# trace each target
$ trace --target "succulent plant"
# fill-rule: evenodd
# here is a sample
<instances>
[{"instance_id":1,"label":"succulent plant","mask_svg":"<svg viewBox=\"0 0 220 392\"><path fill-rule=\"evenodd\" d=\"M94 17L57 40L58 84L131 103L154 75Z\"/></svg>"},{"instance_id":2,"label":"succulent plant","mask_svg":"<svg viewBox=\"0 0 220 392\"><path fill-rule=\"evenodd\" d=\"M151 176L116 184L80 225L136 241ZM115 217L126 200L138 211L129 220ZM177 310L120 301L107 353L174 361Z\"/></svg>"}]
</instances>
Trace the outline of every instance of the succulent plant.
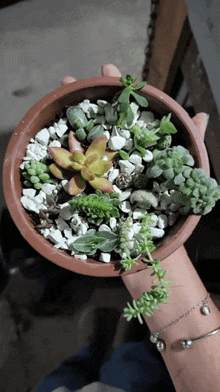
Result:
<instances>
[{"instance_id":1,"label":"succulent plant","mask_svg":"<svg viewBox=\"0 0 220 392\"><path fill-rule=\"evenodd\" d=\"M112 159L116 154L116 153L110 151L106 151L106 136L104 135L94 140L90 145L84 155L81 145L77 140L72 130L69 134L69 151L61 147L50 147L49 152L55 163L51 164L49 168L52 174L59 179L70 179L69 184L68 191L70 195L76 195L81 193L85 189L87 182L95 189L108 193L114 192L113 184L102 176L113 166ZM101 158L105 155L106 160Z\"/></svg>"},{"instance_id":2,"label":"succulent plant","mask_svg":"<svg viewBox=\"0 0 220 392\"><path fill-rule=\"evenodd\" d=\"M24 164L24 172L23 170L22 175L25 179L24 183L23 184L28 187L33 187L38 190L40 190L41 189L43 184L46 183L52 183L56 182L50 177L50 171L48 166L43 162L37 161L33 159L32 158L28 164L28 162Z\"/></svg>"},{"instance_id":3,"label":"succulent plant","mask_svg":"<svg viewBox=\"0 0 220 392\"><path fill-rule=\"evenodd\" d=\"M119 189L125 189L132 185L133 179L133 178L130 174L126 173L122 173L118 175L115 182Z\"/></svg>"}]
</instances>

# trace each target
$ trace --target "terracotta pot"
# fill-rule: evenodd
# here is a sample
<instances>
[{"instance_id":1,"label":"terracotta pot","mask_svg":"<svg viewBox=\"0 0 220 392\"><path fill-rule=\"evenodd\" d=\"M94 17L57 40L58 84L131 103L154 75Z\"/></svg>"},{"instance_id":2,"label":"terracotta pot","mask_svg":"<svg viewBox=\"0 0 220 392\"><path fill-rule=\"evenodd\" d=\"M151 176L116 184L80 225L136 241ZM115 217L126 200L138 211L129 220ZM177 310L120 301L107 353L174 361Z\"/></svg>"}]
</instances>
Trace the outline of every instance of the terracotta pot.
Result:
<instances>
[{"instance_id":1,"label":"terracotta pot","mask_svg":"<svg viewBox=\"0 0 220 392\"><path fill-rule=\"evenodd\" d=\"M119 263L113 263L107 264L89 259L85 261L80 260L68 255L65 251L57 249L47 240L35 230L34 226L31 221L29 214L25 211L20 202L22 188L21 187L19 168L26 151L26 148L31 138L50 121L54 119L56 114L61 111L65 105L76 104L87 98L94 102L98 99L104 99L109 100L120 90L122 86L118 79L114 77L99 77L83 79L68 85L62 86L45 96L34 105L26 114L20 122L13 134L7 149L4 163L3 176L3 180L5 197L8 208L13 220L23 236L32 247L43 256L54 263L62 267L75 272L87 275L100 276L116 276L130 274L145 268L148 266L139 259L138 266L133 266L132 270L122 273L118 267ZM189 149L195 160L196 166L202 168L209 174L209 166L207 154L203 141L198 130L189 116L183 108L167 95L152 86L148 85L142 89L140 94L143 95L148 99L149 105L148 109L154 111L158 117L172 113L172 121L178 129L176 141ZM188 238L200 220L200 216L188 216L182 218L167 234L157 245L157 247L153 254L153 258L159 258L162 260L167 257L180 247Z\"/></svg>"}]
</instances>

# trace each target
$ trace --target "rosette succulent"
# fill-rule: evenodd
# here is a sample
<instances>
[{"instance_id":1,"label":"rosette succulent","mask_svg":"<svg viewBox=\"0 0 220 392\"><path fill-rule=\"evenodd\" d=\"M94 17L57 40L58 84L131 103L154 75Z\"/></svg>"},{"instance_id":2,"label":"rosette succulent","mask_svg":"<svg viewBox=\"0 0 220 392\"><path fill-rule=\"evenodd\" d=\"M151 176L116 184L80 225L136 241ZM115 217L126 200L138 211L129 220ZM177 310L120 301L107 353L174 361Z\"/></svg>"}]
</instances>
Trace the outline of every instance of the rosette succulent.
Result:
<instances>
[{"instance_id":1,"label":"rosette succulent","mask_svg":"<svg viewBox=\"0 0 220 392\"><path fill-rule=\"evenodd\" d=\"M51 164L49 168L52 174L59 179L69 179L68 191L70 195L77 195L83 192L86 187L87 182L95 189L108 193L113 193L114 189L112 183L108 180L102 177L113 165L112 160L116 153L110 151L106 151L106 136L104 135L94 140L90 145L84 154L82 146L77 140L72 130L69 134L69 151L61 147L50 147L49 152L55 163ZM105 159L101 158L105 157Z\"/></svg>"}]
</instances>

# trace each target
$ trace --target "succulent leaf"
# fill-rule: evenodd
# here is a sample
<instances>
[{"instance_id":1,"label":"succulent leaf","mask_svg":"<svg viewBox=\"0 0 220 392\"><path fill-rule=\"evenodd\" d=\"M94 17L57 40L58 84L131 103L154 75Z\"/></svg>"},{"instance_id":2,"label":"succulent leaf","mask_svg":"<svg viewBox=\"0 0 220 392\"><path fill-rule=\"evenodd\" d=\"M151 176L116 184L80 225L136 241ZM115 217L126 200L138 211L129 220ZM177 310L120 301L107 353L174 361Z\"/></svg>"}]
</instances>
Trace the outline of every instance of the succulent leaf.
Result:
<instances>
[{"instance_id":1,"label":"succulent leaf","mask_svg":"<svg viewBox=\"0 0 220 392\"><path fill-rule=\"evenodd\" d=\"M71 153L76 150L83 152L84 152L84 150L81 144L77 139L74 132L70 130L68 138L69 149Z\"/></svg>"},{"instance_id":2,"label":"succulent leaf","mask_svg":"<svg viewBox=\"0 0 220 392\"><path fill-rule=\"evenodd\" d=\"M96 153L101 157L104 155L106 147L107 141L106 137L107 136L103 135L93 141L90 145L85 154L86 159L87 158L94 153Z\"/></svg>"},{"instance_id":3,"label":"succulent leaf","mask_svg":"<svg viewBox=\"0 0 220 392\"><path fill-rule=\"evenodd\" d=\"M112 163L111 161L107 161L101 160L99 158L99 160L90 165L89 167L92 171L94 173L97 175L101 176L107 172L112 167Z\"/></svg>"},{"instance_id":4,"label":"succulent leaf","mask_svg":"<svg viewBox=\"0 0 220 392\"><path fill-rule=\"evenodd\" d=\"M114 191L114 189L112 183L106 179L102 177L96 177L94 180L90 181L89 182L91 186L95 189L99 190L105 193L113 193Z\"/></svg>"},{"instance_id":5,"label":"succulent leaf","mask_svg":"<svg viewBox=\"0 0 220 392\"><path fill-rule=\"evenodd\" d=\"M83 166L81 170L81 174L84 179L88 181L91 181L95 179L96 178L95 174L91 170L84 166Z\"/></svg>"},{"instance_id":6,"label":"succulent leaf","mask_svg":"<svg viewBox=\"0 0 220 392\"><path fill-rule=\"evenodd\" d=\"M72 153L69 151L61 147L49 147L49 152L54 161L61 167L65 169L71 169L72 165Z\"/></svg>"},{"instance_id":7,"label":"succulent leaf","mask_svg":"<svg viewBox=\"0 0 220 392\"><path fill-rule=\"evenodd\" d=\"M77 150L76 150L72 152L72 160L76 161L77 162L81 165L84 165L86 159L83 153Z\"/></svg>"},{"instance_id":8,"label":"succulent leaf","mask_svg":"<svg viewBox=\"0 0 220 392\"><path fill-rule=\"evenodd\" d=\"M81 174L80 173L76 173L71 179L69 182L68 190L69 194L75 196L83 192L86 186L86 180L82 178Z\"/></svg>"}]
</instances>

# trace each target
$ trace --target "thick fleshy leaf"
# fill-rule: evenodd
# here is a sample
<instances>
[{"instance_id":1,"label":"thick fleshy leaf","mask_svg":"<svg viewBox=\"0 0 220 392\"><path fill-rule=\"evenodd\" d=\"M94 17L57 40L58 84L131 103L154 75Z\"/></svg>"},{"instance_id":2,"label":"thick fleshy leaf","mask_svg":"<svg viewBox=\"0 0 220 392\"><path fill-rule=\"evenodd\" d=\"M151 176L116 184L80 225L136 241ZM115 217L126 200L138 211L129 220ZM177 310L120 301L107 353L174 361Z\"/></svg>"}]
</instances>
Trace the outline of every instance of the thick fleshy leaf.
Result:
<instances>
[{"instance_id":1,"label":"thick fleshy leaf","mask_svg":"<svg viewBox=\"0 0 220 392\"><path fill-rule=\"evenodd\" d=\"M74 152L73 150L72 156L73 160L77 162L82 165L84 165L84 164L86 160L86 159L83 153L77 150L75 150Z\"/></svg>"},{"instance_id":2,"label":"thick fleshy leaf","mask_svg":"<svg viewBox=\"0 0 220 392\"><path fill-rule=\"evenodd\" d=\"M80 173L76 173L71 179L69 182L68 191L70 195L77 195L83 192L86 187L86 180L83 179Z\"/></svg>"},{"instance_id":3,"label":"thick fleshy leaf","mask_svg":"<svg viewBox=\"0 0 220 392\"><path fill-rule=\"evenodd\" d=\"M105 151L103 155L104 156L105 156L109 159L107 160L112 160L116 159L119 155L118 151Z\"/></svg>"},{"instance_id":4,"label":"thick fleshy leaf","mask_svg":"<svg viewBox=\"0 0 220 392\"><path fill-rule=\"evenodd\" d=\"M89 181L94 180L96 177L94 173L89 169L84 166L83 168L82 166L81 173L82 177L86 180Z\"/></svg>"},{"instance_id":5,"label":"thick fleshy leaf","mask_svg":"<svg viewBox=\"0 0 220 392\"><path fill-rule=\"evenodd\" d=\"M101 157L103 156L105 151L106 147L107 140L105 135L102 135L93 141L90 145L85 154L86 158L87 158L94 153L96 153Z\"/></svg>"},{"instance_id":6,"label":"thick fleshy leaf","mask_svg":"<svg viewBox=\"0 0 220 392\"><path fill-rule=\"evenodd\" d=\"M64 169L60 167L55 163L54 163L49 166L49 168L51 173L57 178L61 180L63 179L67 179L72 177L73 175L73 171Z\"/></svg>"},{"instance_id":7,"label":"thick fleshy leaf","mask_svg":"<svg viewBox=\"0 0 220 392\"><path fill-rule=\"evenodd\" d=\"M49 152L53 160L61 167L65 169L68 169L72 167L72 153L69 151L61 147L49 147Z\"/></svg>"},{"instance_id":8,"label":"thick fleshy leaf","mask_svg":"<svg viewBox=\"0 0 220 392\"><path fill-rule=\"evenodd\" d=\"M73 169L77 171L82 170L80 169L84 166L80 164L80 163L72 161L71 165Z\"/></svg>"},{"instance_id":9,"label":"thick fleshy leaf","mask_svg":"<svg viewBox=\"0 0 220 392\"><path fill-rule=\"evenodd\" d=\"M100 158L99 154L95 153L92 154L86 159L85 164L88 168L96 161L98 160L98 162Z\"/></svg>"},{"instance_id":10,"label":"thick fleshy leaf","mask_svg":"<svg viewBox=\"0 0 220 392\"><path fill-rule=\"evenodd\" d=\"M84 150L80 142L76 137L75 133L72 131L69 132L68 140L69 148L70 152L72 152L76 150L79 151L84 152Z\"/></svg>"},{"instance_id":11,"label":"thick fleshy leaf","mask_svg":"<svg viewBox=\"0 0 220 392\"><path fill-rule=\"evenodd\" d=\"M95 189L99 190L105 193L113 193L114 191L114 189L112 183L108 180L102 177L96 177L93 181L89 181L90 185Z\"/></svg>"},{"instance_id":12,"label":"thick fleshy leaf","mask_svg":"<svg viewBox=\"0 0 220 392\"><path fill-rule=\"evenodd\" d=\"M107 172L112 166L113 165L111 161L99 160L97 161L96 161L91 165L89 166L90 170L97 175L101 176Z\"/></svg>"}]
</instances>

